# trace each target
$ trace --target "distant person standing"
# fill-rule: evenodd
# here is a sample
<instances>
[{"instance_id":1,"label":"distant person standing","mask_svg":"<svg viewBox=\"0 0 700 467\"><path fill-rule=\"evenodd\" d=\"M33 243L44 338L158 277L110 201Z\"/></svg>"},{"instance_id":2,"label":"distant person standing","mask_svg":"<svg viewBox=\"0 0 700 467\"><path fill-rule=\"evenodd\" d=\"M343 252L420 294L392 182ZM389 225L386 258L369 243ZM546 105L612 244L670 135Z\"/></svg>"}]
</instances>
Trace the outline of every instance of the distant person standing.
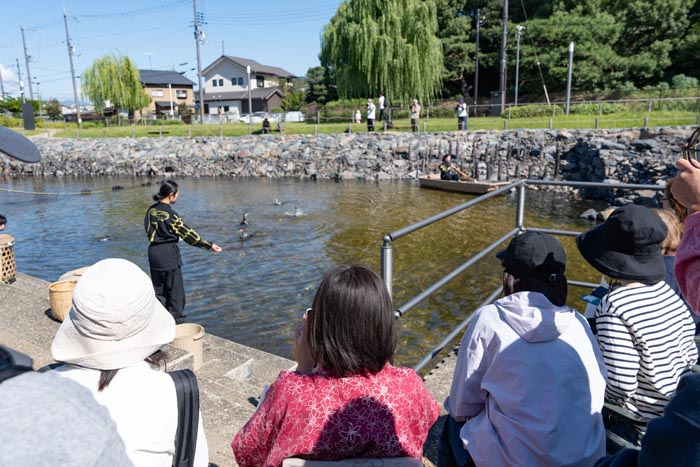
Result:
<instances>
[{"instance_id":1,"label":"distant person standing","mask_svg":"<svg viewBox=\"0 0 700 467\"><path fill-rule=\"evenodd\" d=\"M411 127L413 132L419 132L419 122L421 107L417 99L413 99L410 107Z\"/></svg>"},{"instance_id":2,"label":"distant person standing","mask_svg":"<svg viewBox=\"0 0 700 467\"><path fill-rule=\"evenodd\" d=\"M461 131L466 130L467 108L466 103L465 105L464 99L459 99L458 104L456 108L458 119L458 130Z\"/></svg>"},{"instance_id":3,"label":"distant person standing","mask_svg":"<svg viewBox=\"0 0 700 467\"><path fill-rule=\"evenodd\" d=\"M359 109L357 109L355 113L354 119L356 124L360 124L361 122L361 113Z\"/></svg>"},{"instance_id":4,"label":"distant person standing","mask_svg":"<svg viewBox=\"0 0 700 467\"><path fill-rule=\"evenodd\" d=\"M385 111L386 101L384 94L380 92L379 95L378 103L379 109L379 118L380 122L382 122L386 119L385 115Z\"/></svg>"},{"instance_id":5,"label":"distant person standing","mask_svg":"<svg viewBox=\"0 0 700 467\"><path fill-rule=\"evenodd\" d=\"M367 104L367 125L369 133L374 131L374 124L376 109L376 107L372 100L373 99L368 99Z\"/></svg>"},{"instance_id":6,"label":"distant person standing","mask_svg":"<svg viewBox=\"0 0 700 467\"><path fill-rule=\"evenodd\" d=\"M0 214L0 231L4 230L6 226L7 222L7 219L4 215Z\"/></svg>"},{"instance_id":7,"label":"distant person standing","mask_svg":"<svg viewBox=\"0 0 700 467\"><path fill-rule=\"evenodd\" d=\"M183 240L191 245L216 252L221 252L222 248L201 238L199 234L185 224L183 219L170 207L176 203L179 197L178 184L172 180L165 180L161 185L158 193L153 196L155 203L149 207L144 219L145 228L150 245L148 251L151 277L157 298L171 314L178 324L184 322L185 293L182 275L182 262L178 245L179 239Z\"/></svg>"}]
</instances>

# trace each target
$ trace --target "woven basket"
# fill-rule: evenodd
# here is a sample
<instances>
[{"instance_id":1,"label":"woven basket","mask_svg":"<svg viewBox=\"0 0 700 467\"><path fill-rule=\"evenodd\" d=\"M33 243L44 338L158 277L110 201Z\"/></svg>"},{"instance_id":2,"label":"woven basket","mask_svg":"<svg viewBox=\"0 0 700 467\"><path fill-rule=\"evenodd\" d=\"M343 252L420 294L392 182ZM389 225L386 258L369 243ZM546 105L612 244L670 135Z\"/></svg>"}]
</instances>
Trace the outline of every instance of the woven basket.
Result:
<instances>
[{"instance_id":1,"label":"woven basket","mask_svg":"<svg viewBox=\"0 0 700 467\"><path fill-rule=\"evenodd\" d=\"M62 322L67 315L71 307L73 290L77 281L73 280L55 282L49 285L49 291L52 316L57 320Z\"/></svg>"},{"instance_id":2,"label":"woven basket","mask_svg":"<svg viewBox=\"0 0 700 467\"><path fill-rule=\"evenodd\" d=\"M16 277L16 265L14 251L12 244L0 245L0 282L5 283L11 283L15 281Z\"/></svg>"}]
</instances>

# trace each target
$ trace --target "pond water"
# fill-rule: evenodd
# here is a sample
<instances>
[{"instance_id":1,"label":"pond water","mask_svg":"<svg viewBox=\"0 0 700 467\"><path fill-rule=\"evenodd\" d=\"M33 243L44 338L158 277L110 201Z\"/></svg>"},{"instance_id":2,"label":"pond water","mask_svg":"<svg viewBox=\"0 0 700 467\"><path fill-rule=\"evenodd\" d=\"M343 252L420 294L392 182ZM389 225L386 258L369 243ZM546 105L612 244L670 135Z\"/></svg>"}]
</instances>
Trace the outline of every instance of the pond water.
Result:
<instances>
[{"instance_id":1,"label":"pond water","mask_svg":"<svg viewBox=\"0 0 700 467\"><path fill-rule=\"evenodd\" d=\"M421 189L412 181L390 182L278 180L215 178L178 180L182 194L175 208L203 237L225 248L218 255L181 243L189 320L203 325L208 332L246 345L291 358L290 333L304 310L310 304L323 273L335 265L352 262L366 264L379 272L382 236L466 201L468 196ZM19 271L52 282L65 272L111 256L129 259L148 271L147 245L142 219L158 184L143 186L145 179L103 178L0 179L0 211L10 219L6 231L16 237L15 254ZM515 196L511 195L492 200L394 242L394 302L399 306L515 226ZM500 284L500 266L495 258L485 258L400 319L397 364L414 365ZM527 191L526 225L583 231L593 224L578 217L583 210L596 206L591 202L570 200L559 194ZM571 238L565 238L571 279L597 281L600 276L584 264ZM245 212L249 213L247 232L255 235L244 241L239 241L238 226ZM582 310L582 289L571 288L569 303ZM84 190L92 190L92 195L74 195ZM111 191L113 185L124 186L123 190ZM276 197L285 204L274 205Z\"/></svg>"}]
</instances>

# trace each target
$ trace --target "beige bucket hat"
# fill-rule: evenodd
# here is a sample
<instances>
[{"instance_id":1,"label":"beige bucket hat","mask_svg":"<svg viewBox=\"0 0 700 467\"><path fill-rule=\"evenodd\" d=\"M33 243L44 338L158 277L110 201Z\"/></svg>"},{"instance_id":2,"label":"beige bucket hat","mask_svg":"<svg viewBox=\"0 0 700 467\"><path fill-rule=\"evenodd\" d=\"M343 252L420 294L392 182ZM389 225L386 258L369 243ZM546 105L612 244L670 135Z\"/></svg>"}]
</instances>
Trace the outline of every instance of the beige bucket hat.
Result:
<instances>
[{"instance_id":1,"label":"beige bucket hat","mask_svg":"<svg viewBox=\"0 0 700 467\"><path fill-rule=\"evenodd\" d=\"M157 299L150 278L138 266L124 259L112 258L100 261L89 268L77 283L73 292L72 305L67 319L63 321L54 339L51 350L55 360L88 368L107 370L129 367L145 359L164 345L173 341L175 334L175 321Z\"/></svg>"}]
</instances>

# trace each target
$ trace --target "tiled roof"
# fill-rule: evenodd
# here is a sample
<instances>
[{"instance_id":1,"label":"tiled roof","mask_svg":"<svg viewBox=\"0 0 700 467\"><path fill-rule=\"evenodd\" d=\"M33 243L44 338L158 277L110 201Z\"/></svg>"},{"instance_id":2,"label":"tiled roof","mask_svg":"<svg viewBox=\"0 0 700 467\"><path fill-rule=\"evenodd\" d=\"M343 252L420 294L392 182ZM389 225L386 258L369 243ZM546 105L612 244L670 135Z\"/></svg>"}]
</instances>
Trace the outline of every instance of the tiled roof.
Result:
<instances>
[{"instance_id":1,"label":"tiled roof","mask_svg":"<svg viewBox=\"0 0 700 467\"><path fill-rule=\"evenodd\" d=\"M164 70L139 70L141 83L147 85L162 85L167 86L168 84L177 85L194 86L195 83L176 71Z\"/></svg>"},{"instance_id":2,"label":"tiled roof","mask_svg":"<svg viewBox=\"0 0 700 467\"><path fill-rule=\"evenodd\" d=\"M263 65L254 60L226 55L224 55L203 70L203 73L209 70L212 66L215 63L222 58L224 58L238 64L244 68L250 65L252 73L261 73L274 75L279 77L290 78L294 77L293 74L279 67L276 67Z\"/></svg>"}]
</instances>

